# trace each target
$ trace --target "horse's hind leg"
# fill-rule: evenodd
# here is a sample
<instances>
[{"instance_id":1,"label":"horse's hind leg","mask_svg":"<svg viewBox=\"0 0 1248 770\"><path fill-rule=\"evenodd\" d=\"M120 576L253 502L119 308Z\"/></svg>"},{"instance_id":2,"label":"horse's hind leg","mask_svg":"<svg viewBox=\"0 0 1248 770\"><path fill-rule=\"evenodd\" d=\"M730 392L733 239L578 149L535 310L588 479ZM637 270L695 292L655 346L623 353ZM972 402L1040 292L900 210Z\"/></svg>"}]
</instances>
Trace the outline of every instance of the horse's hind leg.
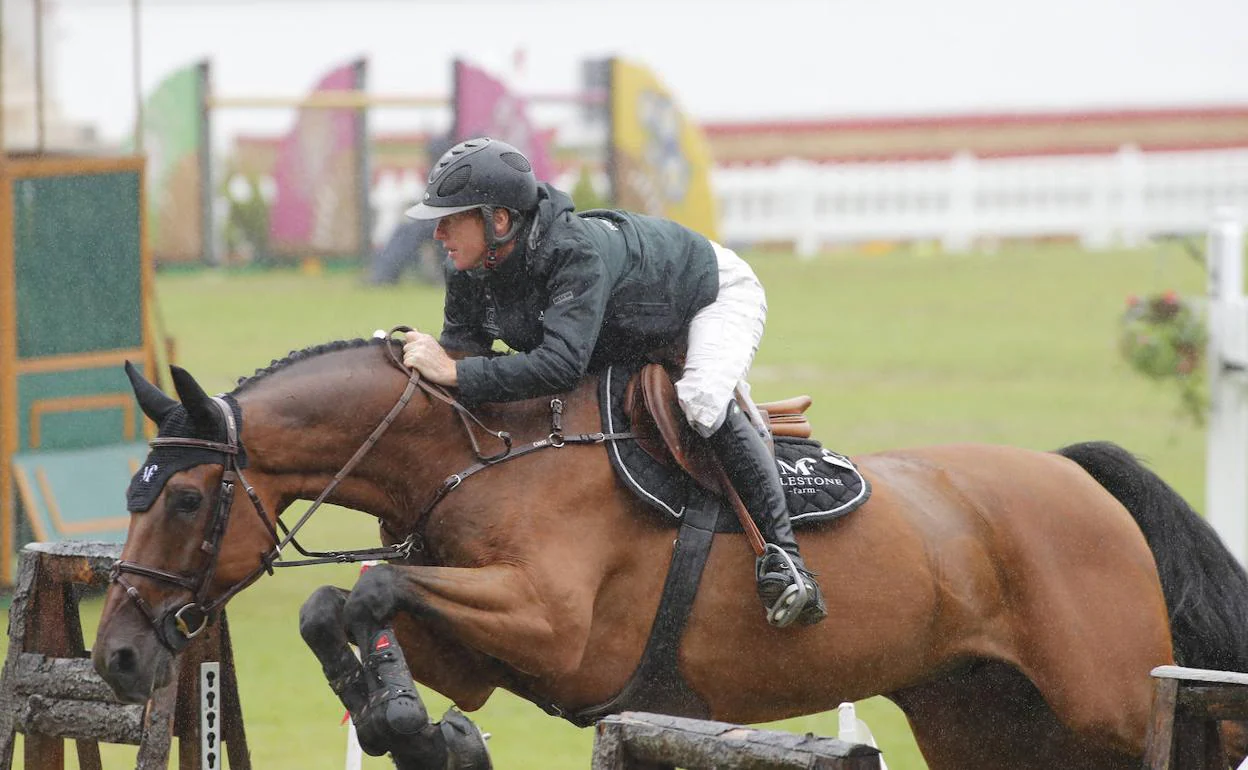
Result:
<instances>
[{"instance_id":1,"label":"horse's hind leg","mask_svg":"<svg viewBox=\"0 0 1248 770\"><path fill-rule=\"evenodd\" d=\"M371 645L383 644L396 654L386 664L382 679L367 671L349 647L344 617L349 591L325 585L311 595L300 610L300 633L321 664L331 687L352 715L362 750L375 757L390 751L399 770L419 770L423 768L442 768L446 765L448 748L452 751L471 744L479 735L463 715L448 713L440 723L431 723L413 684L392 630L384 628L370 635Z\"/></svg>"},{"instance_id":2,"label":"horse's hind leg","mask_svg":"<svg viewBox=\"0 0 1248 770\"><path fill-rule=\"evenodd\" d=\"M1094 745L1060 722L1037 688L1016 669L1002 662L980 661L943 679L887 696L905 712L928 766L933 770L1120 770L1139 768L1139 758L1102 745Z\"/></svg>"}]
</instances>

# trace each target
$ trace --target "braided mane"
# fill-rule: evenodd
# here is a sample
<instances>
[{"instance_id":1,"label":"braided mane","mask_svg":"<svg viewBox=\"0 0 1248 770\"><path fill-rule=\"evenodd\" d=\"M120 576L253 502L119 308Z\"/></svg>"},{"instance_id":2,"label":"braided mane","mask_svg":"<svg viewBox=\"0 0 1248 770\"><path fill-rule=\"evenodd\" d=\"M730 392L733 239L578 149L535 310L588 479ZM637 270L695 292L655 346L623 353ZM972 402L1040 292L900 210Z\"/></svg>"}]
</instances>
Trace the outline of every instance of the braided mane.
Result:
<instances>
[{"instance_id":1,"label":"braided mane","mask_svg":"<svg viewBox=\"0 0 1248 770\"><path fill-rule=\"evenodd\" d=\"M357 338L357 339L333 341L310 346L301 350L292 351L285 358L273 360L269 366L257 370L250 376L240 377L232 393L236 394L247 389L259 381L295 363L328 353L374 345L381 345L388 340L373 338ZM389 340L392 344L401 345L399 340Z\"/></svg>"}]
</instances>

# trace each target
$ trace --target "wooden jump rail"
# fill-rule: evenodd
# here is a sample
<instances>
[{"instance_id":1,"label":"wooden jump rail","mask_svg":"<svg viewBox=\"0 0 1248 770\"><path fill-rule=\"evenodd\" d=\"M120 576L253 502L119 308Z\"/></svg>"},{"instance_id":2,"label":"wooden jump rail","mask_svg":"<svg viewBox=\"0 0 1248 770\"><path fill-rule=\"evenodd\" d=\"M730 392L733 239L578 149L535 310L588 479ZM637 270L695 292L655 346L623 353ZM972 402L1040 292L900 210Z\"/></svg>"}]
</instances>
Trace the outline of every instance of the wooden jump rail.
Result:
<instances>
[{"instance_id":1,"label":"wooden jump rail","mask_svg":"<svg viewBox=\"0 0 1248 770\"><path fill-rule=\"evenodd\" d=\"M725 723L634 712L626 712L606 717L597 723L591 770L673 770L677 767L693 770L863 770L880 770L880 751L872 746L848 743L830 738L762 730Z\"/></svg>"},{"instance_id":2,"label":"wooden jump rail","mask_svg":"<svg viewBox=\"0 0 1248 770\"><path fill-rule=\"evenodd\" d=\"M1228 760L1224 757L1218 722L1222 720L1248 720L1248 673L1187 668L1167 665L1154 668L1151 673L1155 679L1152 715L1146 741L1145 770L1225 770Z\"/></svg>"},{"instance_id":3,"label":"wooden jump rail","mask_svg":"<svg viewBox=\"0 0 1248 770\"><path fill-rule=\"evenodd\" d=\"M81 770L102 770L98 742L138 745L136 770L167 770L173 735L179 737L178 766L184 770L216 770L224 765L219 759L223 750L232 770L251 770L242 722L227 622L224 613L175 659L176 671L169 684L154 693L147 706L122 704L94 670L84 645L79 610L79 586L107 587L109 571L121 554L118 544L64 542L29 544L22 551L17 584L9 614L9 648L0 679L0 770L10 770L17 732L24 733L24 767L28 770L64 770L64 740L75 740ZM215 731L221 740L206 762L201 742L199 664L215 661L219 664L220 724Z\"/></svg>"}]
</instances>

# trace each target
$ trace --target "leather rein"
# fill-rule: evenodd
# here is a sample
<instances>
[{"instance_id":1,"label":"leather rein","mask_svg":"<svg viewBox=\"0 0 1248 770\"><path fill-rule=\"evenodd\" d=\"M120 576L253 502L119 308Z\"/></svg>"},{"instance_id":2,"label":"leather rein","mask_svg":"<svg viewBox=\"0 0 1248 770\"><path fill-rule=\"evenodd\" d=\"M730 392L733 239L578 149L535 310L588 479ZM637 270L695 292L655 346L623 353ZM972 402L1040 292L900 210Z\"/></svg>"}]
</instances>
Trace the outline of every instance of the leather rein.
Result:
<instances>
[{"instance_id":1,"label":"leather rein","mask_svg":"<svg viewBox=\"0 0 1248 770\"><path fill-rule=\"evenodd\" d=\"M627 432L564 435L562 427L563 402L557 398L551 399L551 431L546 437L513 449L511 434L489 428L440 386L428 381L404 365L389 337L411 329L400 325L385 336L384 348L389 361L407 376L408 382L398 401L292 527L285 526L279 515L271 517L237 462L242 446L231 406L220 396L210 399L224 417L226 442L180 437L156 437L149 446L207 449L224 455L223 471L212 516L208 521L199 549L208 559L199 573L187 575L120 559L110 570L110 581L118 584L147 620L160 642L175 655L206 628L220 608L231 598L266 573L273 575L275 568L378 560L389 561L404 560L425 548L421 529L436 506L467 478L490 466L546 448L560 448L569 444L599 444L609 440L632 439L636 434ZM469 437L477 462L446 478L418 514L408 535L390 546L342 551L309 551L295 537L311 517L375 445L411 399L417 388L451 407L458 414ZM273 542L272 548L260 555L260 565L213 599L208 596L238 483L242 487ZM189 602L159 615L125 575L142 576L185 589L193 597ZM473 424L504 443L504 449L495 455L483 455ZM289 544L307 559L282 560L282 551Z\"/></svg>"}]
</instances>

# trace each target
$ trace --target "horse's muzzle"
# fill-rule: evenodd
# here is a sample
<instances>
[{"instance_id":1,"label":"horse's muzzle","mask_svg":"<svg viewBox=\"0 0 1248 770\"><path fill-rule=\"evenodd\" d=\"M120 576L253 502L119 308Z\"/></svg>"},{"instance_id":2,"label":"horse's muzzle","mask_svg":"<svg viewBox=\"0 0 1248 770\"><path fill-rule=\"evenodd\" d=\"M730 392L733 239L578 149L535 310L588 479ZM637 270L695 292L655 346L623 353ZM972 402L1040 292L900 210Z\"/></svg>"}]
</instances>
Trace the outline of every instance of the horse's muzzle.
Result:
<instances>
[{"instance_id":1,"label":"horse's muzzle","mask_svg":"<svg viewBox=\"0 0 1248 770\"><path fill-rule=\"evenodd\" d=\"M95 670L108 685L122 702L135 704L147 702L154 690L166 684L170 680L172 655L160 644L143 645L124 642L111 645L106 638L96 640L92 656Z\"/></svg>"}]
</instances>

